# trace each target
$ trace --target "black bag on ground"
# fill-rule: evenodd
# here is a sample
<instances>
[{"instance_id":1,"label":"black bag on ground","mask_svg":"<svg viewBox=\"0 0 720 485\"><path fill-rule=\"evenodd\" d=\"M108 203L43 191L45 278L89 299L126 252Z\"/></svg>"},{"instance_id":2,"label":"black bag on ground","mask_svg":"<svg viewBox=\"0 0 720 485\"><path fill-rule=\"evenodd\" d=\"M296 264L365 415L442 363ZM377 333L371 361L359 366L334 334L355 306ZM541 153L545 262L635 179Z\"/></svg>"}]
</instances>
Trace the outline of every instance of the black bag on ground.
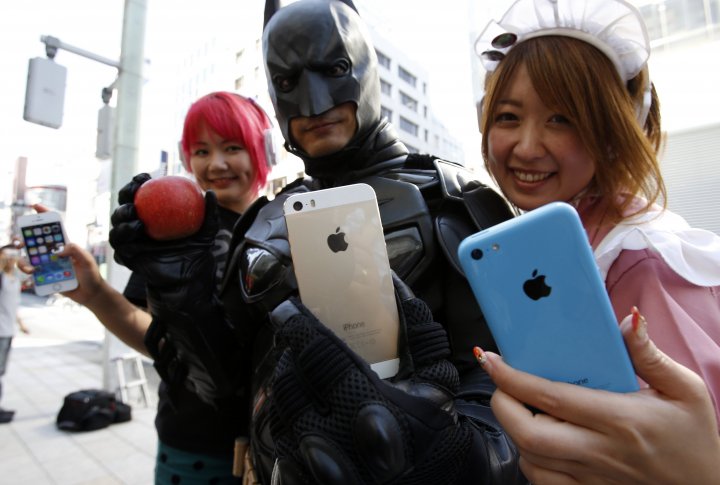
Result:
<instances>
[{"instance_id":1,"label":"black bag on ground","mask_svg":"<svg viewBox=\"0 0 720 485\"><path fill-rule=\"evenodd\" d=\"M58 428L67 431L90 431L104 428L114 423L129 421L131 417L131 406L116 399L115 394L104 390L88 389L74 392L67 395L57 417L56 422Z\"/></svg>"}]
</instances>

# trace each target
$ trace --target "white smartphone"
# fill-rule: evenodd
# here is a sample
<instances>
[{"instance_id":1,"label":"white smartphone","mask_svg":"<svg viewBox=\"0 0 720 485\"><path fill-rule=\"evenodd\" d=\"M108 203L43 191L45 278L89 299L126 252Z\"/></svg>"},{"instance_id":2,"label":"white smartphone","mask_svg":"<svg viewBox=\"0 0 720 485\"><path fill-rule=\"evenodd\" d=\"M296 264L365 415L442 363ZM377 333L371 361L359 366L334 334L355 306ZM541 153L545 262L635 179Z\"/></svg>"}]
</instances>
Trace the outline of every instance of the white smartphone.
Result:
<instances>
[{"instance_id":1,"label":"white smartphone","mask_svg":"<svg viewBox=\"0 0 720 485\"><path fill-rule=\"evenodd\" d=\"M284 203L284 213L287 226L292 259L301 301L313 314L370 364L371 368L383 379L396 375L399 366L398 349L399 318L384 235L374 189L365 183L340 187L291 195Z\"/></svg>"},{"instance_id":2,"label":"white smartphone","mask_svg":"<svg viewBox=\"0 0 720 485\"><path fill-rule=\"evenodd\" d=\"M515 368L552 380L566 382L593 388L621 392L637 391L638 382L622 338L618 323L578 214L570 204L556 202L541 207L468 237L460 245L458 251L461 264L504 359Z\"/></svg>"},{"instance_id":3,"label":"white smartphone","mask_svg":"<svg viewBox=\"0 0 720 485\"><path fill-rule=\"evenodd\" d=\"M61 251L67 240L60 214L56 212L45 212L25 215L18 218L18 225L25 244L25 249L29 260L35 269L33 273L34 290L37 295L43 296L58 292L70 291L78 287L78 283L70 259L66 257L61 257L56 254Z\"/></svg>"}]
</instances>

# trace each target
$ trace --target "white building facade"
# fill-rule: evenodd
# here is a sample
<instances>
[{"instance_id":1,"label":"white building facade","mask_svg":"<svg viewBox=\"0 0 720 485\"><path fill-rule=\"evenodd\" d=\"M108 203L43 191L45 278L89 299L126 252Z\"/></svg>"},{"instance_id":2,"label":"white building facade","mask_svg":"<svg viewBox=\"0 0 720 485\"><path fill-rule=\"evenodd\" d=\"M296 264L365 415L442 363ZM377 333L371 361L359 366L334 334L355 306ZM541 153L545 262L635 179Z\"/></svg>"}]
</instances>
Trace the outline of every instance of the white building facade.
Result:
<instances>
[{"instance_id":1,"label":"white building facade","mask_svg":"<svg viewBox=\"0 0 720 485\"><path fill-rule=\"evenodd\" d=\"M444 159L464 164L465 160L463 148L457 140L450 134L441 121L434 116L428 95L428 75L426 70L417 62L410 58L401 50L371 28L371 34L378 59L381 90L382 113L396 129L400 138L411 153L428 153Z\"/></svg>"},{"instance_id":2,"label":"white building facade","mask_svg":"<svg viewBox=\"0 0 720 485\"><path fill-rule=\"evenodd\" d=\"M693 226L720 233L720 168L720 97L718 91L720 77L720 0L654 0L636 2L645 19L651 40L652 50L649 66L650 74L660 97L663 128L666 133L666 144L661 156L661 166L668 192L668 207L682 216Z\"/></svg>"}]
</instances>

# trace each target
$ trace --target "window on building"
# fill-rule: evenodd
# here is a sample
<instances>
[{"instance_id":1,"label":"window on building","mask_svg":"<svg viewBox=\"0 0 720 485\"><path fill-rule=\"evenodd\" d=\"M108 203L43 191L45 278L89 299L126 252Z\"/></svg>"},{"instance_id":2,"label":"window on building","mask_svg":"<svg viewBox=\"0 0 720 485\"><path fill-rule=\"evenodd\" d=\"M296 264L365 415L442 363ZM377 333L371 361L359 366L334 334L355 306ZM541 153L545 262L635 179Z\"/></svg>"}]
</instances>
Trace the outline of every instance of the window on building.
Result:
<instances>
[{"instance_id":1,"label":"window on building","mask_svg":"<svg viewBox=\"0 0 720 485\"><path fill-rule=\"evenodd\" d=\"M236 58L235 56L236 64L239 64L242 59L244 55L244 49L242 49L236 53Z\"/></svg>"},{"instance_id":2,"label":"window on building","mask_svg":"<svg viewBox=\"0 0 720 485\"><path fill-rule=\"evenodd\" d=\"M384 94L388 96L392 96L392 85L388 82L382 79L380 80L381 92Z\"/></svg>"},{"instance_id":3,"label":"window on building","mask_svg":"<svg viewBox=\"0 0 720 485\"><path fill-rule=\"evenodd\" d=\"M234 84L235 86L235 91L239 91L239 92L243 91L244 80L244 76L242 76L236 79Z\"/></svg>"},{"instance_id":4,"label":"window on building","mask_svg":"<svg viewBox=\"0 0 720 485\"><path fill-rule=\"evenodd\" d=\"M424 132L424 138L425 142L428 142L428 139L429 133L427 129L425 129Z\"/></svg>"},{"instance_id":5,"label":"window on building","mask_svg":"<svg viewBox=\"0 0 720 485\"><path fill-rule=\"evenodd\" d=\"M427 118L427 114L428 110L427 106L423 106L423 117L426 119Z\"/></svg>"},{"instance_id":6,"label":"window on building","mask_svg":"<svg viewBox=\"0 0 720 485\"><path fill-rule=\"evenodd\" d=\"M382 66L388 69L392 68L391 67L391 59L387 56L378 50L376 48L376 54L378 59L378 63Z\"/></svg>"},{"instance_id":7,"label":"window on building","mask_svg":"<svg viewBox=\"0 0 720 485\"><path fill-rule=\"evenodd\" d=\"M285 177L281 177L276 179L271 180L271 190L272 194L277 194L287 183L287 178Z\"/></svg>"},{"instance_id":8,"label":"window on building","mask_svg":"<svg viewBox=\"0 0 720 485\"><path fill-rule=\"evenodd\" d=\"M401 91L400 92L401 104L411 110L417 112L418 102L413 98L405 93Z\"/></svg>"},{"instance_id":9,"label":"window on building","mask_svg":"<svg viewBox=\"0 0 720 485\"><path fill-rule=\"evenodd\" d=\"M416 76L415 76L401 66L398 66L398 73L399 77L410 85L414 87L416 86L417 80Z\"/></svg>"},{"instance_id":10,"label":"window on building","mask_svg":"<svg viewBox=\"0 0 720 485\"><path fill-rule=\"evenodd\" d=\"M390 122L392 122L392 117L393 111L383 106L381 106L381 116L385 118Z\"/></svg>"},{"instance_id":11,"label":"window on building","mask_svg":"<svg viewBox=\"0 0 720 485\"><path fill-rule=\"evenodd\" d=\"M418 137L418 129L419 129L418 125L407 119L401 116L400 117L400 129L414 136Z\"/></svg>"},{"instance_id":12,"label":"window on building","mask_svg":"<svg viewBox=\"0 0 720 485\"><path fill-rule=\"evenodd\" d=\"M720 26L720 0L659 0L639 7L645 21L650 39L654 41L662 40L663 44L675 40L680 40L699 35L707 35L713 30L717 30Z\"/></svg>"}]
</instances>

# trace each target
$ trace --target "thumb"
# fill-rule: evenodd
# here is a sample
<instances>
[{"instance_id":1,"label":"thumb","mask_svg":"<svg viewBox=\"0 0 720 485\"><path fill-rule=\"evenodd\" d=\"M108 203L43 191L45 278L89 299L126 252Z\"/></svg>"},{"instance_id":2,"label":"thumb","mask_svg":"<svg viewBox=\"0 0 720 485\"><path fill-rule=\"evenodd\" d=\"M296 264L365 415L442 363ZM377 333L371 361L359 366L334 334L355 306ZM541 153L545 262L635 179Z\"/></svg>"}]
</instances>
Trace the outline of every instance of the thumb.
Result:
<instances>
[{"instance_id":1,"label":"thumb","mask_svg":"<svg viewBox=\"0 0 720 485\"><path fill-rule=\"evenodd\" d=\"M33 204L32 207L37 213L41 213L48 212L51 210L48 207L42 204L36 203L38 204Z\"/></svg>"},{"instance_id":2,"label":"thumb","mask_svg":"<svg viewBox=\"0 0 720 485\"><path fill-rule=\"evenodd\" d=\"M35 270L34 266L32 266L29 262L29 261L24 258L22 258L17 261L17 266L19 270L26 274L32 274Z\"/></svg>"},{"instance_id":3,"label":"thumb","mask_svg":"<svg viewBox=\"0 0 720 485\"><path fill-rule=\"evenodd\" d=\"M621 329L629 354L634 366L636 374L640 377L653 389L672 398L681 398L690 394L694 394L705 387L700 377L695 373L672 359L660 350L648 336L647 327L647 322L636 307L632 307L631 314L625 317L621 323Z\"/></svg>"}]
</instances>

